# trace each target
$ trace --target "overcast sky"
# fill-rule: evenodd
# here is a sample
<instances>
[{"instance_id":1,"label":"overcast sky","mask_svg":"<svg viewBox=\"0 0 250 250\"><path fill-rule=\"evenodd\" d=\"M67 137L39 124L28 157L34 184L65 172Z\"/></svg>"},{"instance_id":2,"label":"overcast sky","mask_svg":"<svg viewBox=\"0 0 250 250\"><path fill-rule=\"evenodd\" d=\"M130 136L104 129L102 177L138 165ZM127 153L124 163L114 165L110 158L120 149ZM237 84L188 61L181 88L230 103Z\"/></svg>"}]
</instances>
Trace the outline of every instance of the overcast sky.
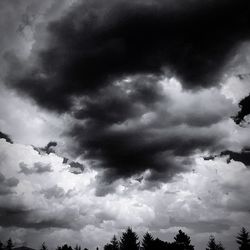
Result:
<instances>
[{"instance_id":1,"label":"overcast sky","mask_svg":"<svg viewBox=\"0 0 250 250\"><path fill-rule=\"evenodd\" d=\"M51 248L63 243L78 244L93 249L108 242L114 234L119 234L130 225L140 236L147 231L163 240L172 241L179 227L189 234L196 249L204 249L211 233L229 250L236 249L235 236L243 226L250 230L250 129L248 116L250 112L250 3L245 0L83 0L0 0L0 64L0 240L5 240L11 236L17 244L26 244L37 248L45 241Z\"/></svg>"}]
</instances>

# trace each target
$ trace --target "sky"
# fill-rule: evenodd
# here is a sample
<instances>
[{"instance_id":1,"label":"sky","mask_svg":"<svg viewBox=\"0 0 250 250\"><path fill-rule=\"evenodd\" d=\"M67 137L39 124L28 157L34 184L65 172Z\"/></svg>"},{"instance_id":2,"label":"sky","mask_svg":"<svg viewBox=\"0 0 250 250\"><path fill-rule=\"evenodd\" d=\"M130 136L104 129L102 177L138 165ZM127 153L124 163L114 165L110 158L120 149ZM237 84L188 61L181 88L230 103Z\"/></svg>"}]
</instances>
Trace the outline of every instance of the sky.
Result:
<instances>
[{"instance_id":1,"label":"sky","mask_svg":"<svg viewBox=\"0 0 250 250\"><path fill-rule=\"evenodd\" d=\"M0 0L0 30L3 35L0 41L0 241L12 237L16 245L27 245L38 249L44 241L52 249L61 244L79 244L90 249L101 247L111 239L114 234L119 236L129 225L141 236L148 231L163 240L172 241L179 228L191 236L193 245L198 249L205 249L209 236L213 235L229 250L236 249L235 237L243 226L250 230L250 128L249 124L250 104L250 3L245 0L125 0L43 0Z\"/></svg>"}]
</instances>

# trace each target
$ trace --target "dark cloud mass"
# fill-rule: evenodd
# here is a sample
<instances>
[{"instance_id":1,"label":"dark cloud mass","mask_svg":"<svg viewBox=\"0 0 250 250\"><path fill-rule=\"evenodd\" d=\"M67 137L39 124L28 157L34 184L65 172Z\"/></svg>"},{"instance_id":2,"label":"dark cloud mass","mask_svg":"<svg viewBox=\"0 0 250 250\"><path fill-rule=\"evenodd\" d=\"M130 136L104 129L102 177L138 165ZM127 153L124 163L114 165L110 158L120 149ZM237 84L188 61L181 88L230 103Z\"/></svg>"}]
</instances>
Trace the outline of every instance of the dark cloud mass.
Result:
<instances>
[{"instance_id":1,"label":"dark cloud mass","mask_svg":"<svg viewBox=\"0 0 250 250\"><path fill-rule=\"evenodd\" d=\"M31 228L35 229L54 228L69 228L71 227L70 223L72 222L72 216L70 213L71 211L67 212L63 211L62 213L55 215L50 215L52 216L47 215L39 216L39 212L25 207L20 204L16 204L16 206L13 205L12 207L4 205L0 205L0 225L5 228L10 227Z\"/></svg>"},{"instance_id":2,"label":"dark cloud mass","mask_svg":"<svg viewBox=\"0 0 250 250\"><path fill-rule=\"evenodd\" d=\"M242 151L238 152L231 151L229 150L224 151L219 155L224 156L228 156L228 162L230 162L232 160L241 162L245 165L249 167L250 165L250 149L243 149Z\"/></svg>"},{"instance_id":3,"label":"dark cloud mass","mask_svg":"<svg viewBox=\"0 0 250 250\"><path fill-rule=\"evenodd\" d=\"M250 95L241 100L239 104L240 110L237 115L233 117L233 118L236 123L236 124L240 124L245 121L245 117L250 114Z\"/></svg>"},{"instance_id":4,"label":"dark cloud mass","mask_svg":"<svg viewBox=\"0 0 250 250\"><path fill-rule=\"evenodd\" d=\"M6 134L0 131L0 140L1 138L6 140L6 142L13 144L13 142L9 135Z\"/></svg>"},{"instance_id":5,"label":"dark cloud mass","mask_svg":"<svg viewBox=\"0 0 250 250\"><path fill-rule=\"evenodd\" d=\"M73 96L77 96L95 91L111 81L122 77L141 73L162 74L165 68L182 81L184 86L193 88L215 84L221 68L234 48L242 41L249 38L250 10L250 2L245 0L197 1L176 2L170 1L112 1L106 2L97 0L89 2L85 1L71 10L68 14L61 19L48 25L49 38L48 47L38 53L37 65L12 82L17 88L30 95L40 104L45 107L63 111L70 109ZM15 77L12 71L11 78Z\"/></svg>"},{"instance_id":6,"label":"dark cloud mass","mask_svg":"<svg viewBox=\"0 0 250 250\"><path fill-rule=\"evenodd\" d=\"M57 146L57 142L52 141L50 142L44 147L37 147L33 146L34 150L36 150L39 154L43 155L41 154L46 154L55 153L55 149L53 149Z\"/></svg>"},{"instance_id":7,"label":"dark cloud mass","mask_svg":"<svg viewBox=\"0 0 250 250\"><path fill-rule=\"evenodd\" d=\"M215 112L221 107L214 107L214 111L200 107L200 101L191 105L189 111L184 109L180 112L173 107L171 96L167 96L160 82L166 75L175 76L185 88L195 90L216 85L221 74L222 69L235 48L250 37L250 2L245 0L199 1L127 1L94 1L81 2L71 8L61 19L47 24L48 40L44 49L38 50L40 41L36 41L31 59L33 66L25 68L11 57L11 61L19 65L18 72L13 72L6 80L9 85L30 96L42 107L59 112L66 112L75 118L76 122L66 134L74 139L74 153L81 156L93 166L104 169L104 183L111 182L117 178L128 177L150 170L150 174L143 179L154 181L169 179L192 163L192 155L203 150L213 152L223 148L219 140L226 135L212 126L222 120L229 111ZM53 152L54 144L38 150L48 153ZM188 107L189 101L179 100ZM24 168L27 173L34 170Z\"/></svg>"},{"instance_id":8,"label":"dark cloud mass","mask_svg":"<svg viewBox=\"0 0 250 250\"><path fill-rule=\"evenodd\" d=\"M209 127L213 124L207 124L208 117L215 115L207 112L205 116L201 115L195 124L189 125L189 120L198 119L197 113L201 113L198 106L186 117L185 112L174 112L172 107L173 102L169 96L165 95L162 86L159 82L159 79L149 76L141 76L129 81L121 81L115 85L107 87L92 99L83 102L80 109L75 112L75 116L85 123L76 125L69 131L68 136L71 137L76 145L75 151L86 159L90 161L92 166L105 169L104 176L107 182L111 182L117 178L129 177L135 174L141 174L146 170L150 170L150 175L145 178L151 181L166 181L172 177L177 173L186 169L192 162L191 158L192 154L198 150L207 150L216 151L220 146L220 140L224 135L223 131L217 130ZM218 122L223 119L224 114L217 118ZM150 94L153 98L146 98ZM185 104L190 105L187 100Z\"/></svg>"}]
</instances>

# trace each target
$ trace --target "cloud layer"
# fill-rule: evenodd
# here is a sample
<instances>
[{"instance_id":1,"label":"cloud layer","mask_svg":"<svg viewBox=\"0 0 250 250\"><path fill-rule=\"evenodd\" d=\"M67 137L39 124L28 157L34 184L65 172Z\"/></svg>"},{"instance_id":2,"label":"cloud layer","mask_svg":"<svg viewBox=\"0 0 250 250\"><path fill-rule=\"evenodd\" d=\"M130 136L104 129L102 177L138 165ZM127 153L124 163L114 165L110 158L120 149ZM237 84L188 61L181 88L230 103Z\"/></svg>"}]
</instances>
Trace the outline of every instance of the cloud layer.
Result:
<instances>
[{"instance_id":1,"label":"cloud layer","mask_svg":"<svg viewBox=\"0 0 250 250\"><path fill-rule=\"evenodd\" d=\"M120 232L130 224L140 234L148 230L157 236L170 241L178 228L182 228L191 235L197 248L204 247L211 233L215 234L218 239L222 240L225 245L234 246L232 237L242 225L248 227L247 221L249 210L249 170L244 165L233 161L228 165L224 158L213 161L205 161L200 157L196 158L192 172L178 174L171 182L151 191L141 188L146 184L145 180L139 182L131 178L126 181L117 181L112 192L108 196L102 197L95 196L95 189L99 188L98 172L87 169L80 175L75 175L69 171L70 166L62 163L62 159L54 154L41 156L29 146L7 143L1 140L0 145L1 152L0 199L0 234L2 239L9 237L8 232L19 242L27 241L33 246L37 247L45 240L51 247L66 242L73 244L78 243L92 248L107 242L115 232ZM53 171L30 175L21 174L19 164L22 160L30 167L36 162L41 162L45 165L50 164ZM11 156L15 154L15 159Z\"/></svg>"}]
</instances>

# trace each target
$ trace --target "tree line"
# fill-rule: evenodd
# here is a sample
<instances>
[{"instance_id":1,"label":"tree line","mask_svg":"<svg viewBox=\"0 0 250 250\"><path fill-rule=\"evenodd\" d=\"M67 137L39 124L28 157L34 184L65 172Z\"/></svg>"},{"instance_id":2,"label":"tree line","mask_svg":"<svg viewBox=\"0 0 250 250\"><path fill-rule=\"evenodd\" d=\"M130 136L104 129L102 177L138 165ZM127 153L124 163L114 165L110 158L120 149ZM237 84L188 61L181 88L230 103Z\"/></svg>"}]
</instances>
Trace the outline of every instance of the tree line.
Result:
<instances>
[{"instance_id":1,"label":"tree line","mask_svg":"<svg viewBox=\"0 0 250 250\"><path fill-rule=\"evenodd\" d=\"M186 233L181 230L180 229L174 238L174 241L170 243L170 242L163 241L158 238L154 238L152 234L148 232L144 234L141 243L137 234L130 226L125 232L123 232L119 240L114 234L113 238L104 246L104 250L194 250L194 247L191 243L191 239ZM250 236L248 231L243 227L235 238L238 245L238 250L250 250ZM206 250L226 250L221 242L217 242L214 236L210 235L207 245ZM15 250L15 247L11 238L10 237L4 245L0 240L0 250ZM76 245L75 247L66 244L57 247L56 250L82 250L80 245ZM48 248L44 242L39 250L48 250ZM95 250L99 250L98 246ZM83 250L89 250L85 248Z\"/></svg>"}]
</instances>

